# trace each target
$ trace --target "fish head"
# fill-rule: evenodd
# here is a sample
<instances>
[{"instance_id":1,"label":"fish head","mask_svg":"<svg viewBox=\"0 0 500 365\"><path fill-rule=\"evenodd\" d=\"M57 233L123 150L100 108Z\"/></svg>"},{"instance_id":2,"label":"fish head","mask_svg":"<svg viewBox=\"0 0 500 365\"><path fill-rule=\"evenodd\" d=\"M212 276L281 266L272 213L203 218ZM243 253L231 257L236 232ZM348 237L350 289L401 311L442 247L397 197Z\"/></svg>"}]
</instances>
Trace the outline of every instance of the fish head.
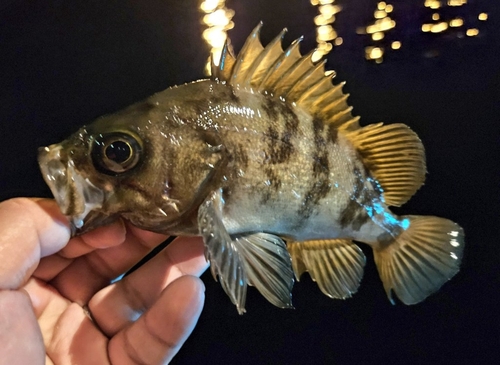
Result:
<instances>
[{"instance_id":1,"label":"fish head","mask_svg":"<svg viewBox=\"0 0 500 365\"><path fill-rule=\"evenodd\" d=\"M174 227L182 226L196 234L196 221L192 214L208 194L222 158L221 150L211 134L197 129L183 113L179 103L160 103L155 96L143 102L135 104L117 113L99 118L94 123L83 127L63 142L40 148L38 160L44 179L50 188L61 210L69 219L77 235L122 217L141 228L164 233L171 233Z\"/></svg>"}]
</instances>

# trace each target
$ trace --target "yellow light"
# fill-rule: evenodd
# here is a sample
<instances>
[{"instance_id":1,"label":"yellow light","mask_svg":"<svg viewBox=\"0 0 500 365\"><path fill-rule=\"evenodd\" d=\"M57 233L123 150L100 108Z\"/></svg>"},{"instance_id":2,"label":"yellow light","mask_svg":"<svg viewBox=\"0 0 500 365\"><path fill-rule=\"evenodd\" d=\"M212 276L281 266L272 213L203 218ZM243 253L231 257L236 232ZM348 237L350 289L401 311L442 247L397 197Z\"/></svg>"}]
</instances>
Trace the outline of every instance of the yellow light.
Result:
<instances>
[{"instance_id":1,"label":"yellow light","mask_svg":"<svg viewBox=\"0 0 500 365\"><path fill-rule=\"evenodd\" d=\"M433 33L439 33L444 31L448 29L448 23L444 22L439 22L441 23L433 24L430 31Z\"/></svg>"},{"instance_id":2,"label":"yellow light","mask_svg":"<svg viewBox=\"0 0 500 365\"><path fill-rule=\"evenodd\" d=\"M377 9L382 10L386 8L387 4L384 2L379 2L377 5Z\"/></svg>"},{"instance_id":3,"label":"yellow light","mask_svg":"<svg viewBox=\"0 0 500 365\"><path fill-rule=\"evenodd\" d=\"M320 6L319 7L319 12L324 15L324 16L329 17L335 14L340 12L343 9L339 6L335 5L322 5Z\"/></svg>"},{"instance_id":4,"label":"yellow light","mask_svg":"<svg viewBox=\"0 0 500 365\"><path fill-rule=\"evenodd\" d=\"M464 22L463 23L463 19L459 18L454 18L456 19L452 19L449 23L450 27L458 27L462 26Z\"/></svg>"},{"instance_id":5,"label":"yellow light","mask_svg":"<svg viewBox=\"0 0 500 365\"><path fill-rule=\"evenodd\" d=\"M466 34L466 35L471 37L473 36L477 36L479 34L479 30L476 28L469 28L471 29L467 29Z\"/></svg>"},{"instance_id":6,"label":"yellow light","mask_svg":"<svg viewBox=\"0 0 500 365\"><path fill-rule=\"evenodd\" d=\"M448 6L461 6L466 4L467 2L467 0L448 0L447 2Z\"/></svg>"},{"instance_id":7,"label":"yellow light","mask_svg":"<svg viewBox=\"0 0 500 365\"><path fill-rule=\"evenodd\" d=\"M375 21L375 24L367 26L365 31L369 34L372 34L378 32L384 32L391 29L395 27L396 23L395 21L388 17L381 19Z\"/></svg>"},{"instance_id":8,"label":"yellow light","mask_svg":"<svg viewBox=\"0 0 500 365\"><path fill-rule=\"evenodd\" d=\"M437 9L441 7L441 2L438 0L425 0L424 6L433 9Z\"/></svg>"},{"instance_id":9,"label":"yellow light","mask_svg":"<svg viewBox=\"0 0 500 365\"><path fill-rule=\"evenodd\" d=\"M384 33L382 32L377 32L372 34L372 40L374 41L378 41L383 39L384 37Z\"/></svg>"},{"instance_id":10,"label":"yellow light","mask_svg":"<svg viewBox=\"0 0 500 365\"><path fill-rule=\"evenodd\" d=\"M481 13L478 15L478 19L482 21L486 21L488 18L488 14L486 13Z\"/></svg>"},{"instance_id":11,"label":"yellow light","mask_svg":"<svg viewBox=\"0 0 500 365\"><path fill-rule=\"evenodd\" d=\"M336 33L331 25L322 25L324 26L319 26L317 29L317 40L322 41L327 41L335 39L337 37L337 33Z\"/></svg>"},{"instance_id":12,"label":"yellow light","mask_svg":"<svg viewBox=\"0 0 500 365\"><path fill-rule=\"evenodd\" d=\"M213 27L205 30L202 35L203 37L210 45L211 46L215 48L222 48L227 37L227 36L226 32L221 28Z\"/></svg>"},{"instance_id":13,"label":"yellow light","mask_svg":"<svg viewBox=\"0 0 500 365\"><path fill-rule=\"evenodd\" d=\"M432 20L435 20L436 21L440 19L440 15L438 13L434 13L433 15L432 13Z\"/></svg>"},{"instance_id":14,"label":"yellow light","mask_svg":"<svg viewBox=\"0 0 500 365\"><path fill-rule=\"evenodd\" d=\"M314 18L314 22L317 27L316 30L316 39L318 46L312 57L313 62L319 61L324 56L334 48L332 43L337 44L336 40L338 36L332 25L336 21L335 15L342 10L342 6L334 5L333 6L334 0L310 0L311 4L318 7L319 14ZM341 40L339 44L343 42Z\"/></svg>"},{"instance_id":15,"label":"yellow light","mask_svg":"<svg viewBox=\"0 0 500 365\"><path fill-rule=\"evenodd\" d=\"M391 48L395 50L396 50L400 49L402 44L401 43L400 41L393 41L391 44Z\"/></svg>"},{"instance_id":16,"label":"yellow light","mask_svg":"<svg viewBox=\"0 0 500 365\"><path fill-rule=\"evenodd\" d=\"M430 32L432 28L433 24L430 24L426 23L428 24L423 24L422 27L422 32Z\"/></svg>"},{"instance_id":17,"label":"yellow light","mask_svg":"<svg viewBox=\"0 0 500 365\"><path fill-rule=\"evenodd\" d=\"M381 19L386 17L387 15L386 11L382 10L376 10L374 13L374 17L377 19Z\"/></svg>"},{"instance_id":18,"label":"yellow light","mask_svg":"<svg viewBox=\"0 0 500 365\"><path fill-rule=\"evenodd\" d=\"M384 53L384 52L383 48L379 47L374 47L370 46L365 48L365 57L370 60L374 60L381 59Z\"/></svg>"},{"instance_id":19,"label":"yellow light","mask_svg":"<svg viewBox=\"0 0 500 365\"><path fill-rule=\"evenodd\" d=\"M231 20L231 19L234 15L234 11L226 9L219 9L214 12L210 14L205 15L203 18L204 23L208 25L209 26L215 26L224 27L230 24Z\"/></svg>"},{"instance_id":20,"label":"yellow light","mask_svg":"<svg viewBox=\"0 0 500 365\"><path fill-rule=\"evenodd\" d=\"M391 13L393 10L393 6L389 4L387 4L386 8L385 6L385 10L387 13Z\"/></svg>"},{"instance_id":21,"label":"yellow light","mask_svg":"<svg viewBox=\"0 0 500 365\"><path fill-rule=\"evenodd\" d=\"M207 13L211 13L215 11L224 1L216 0L204 0L200 5L200 9L205 12Z\"/></svg>"},{"instance_id":22,"label":"yellow light","mask_svg":"<svg viewBox=\"0 0 500 365\"><path fill-rule=\"evenodd\" d=\"M231 20L234 15L234 11L225 7L225 0L205 0L199 5L202 12L207 13L203 17L203 22L209 27L203 31L202 36L211 48L210 52L215 64L218 65L223 46L227 38L226 31L233 28L234 24ZM205 68L205 72L208 76L210 73L210 58Z\"/></svg>"},{"instance_id":23,"label":"yellow light","mask_svg":"<svg viewBox=\"0 0 500 365\"><path fill-rule=\"evenodd\" d=\"M339 46L342 44L343 44L343 38L341 37L337 37L334 41L334 45Z\"/></svg>"},{"instance_id":24,"label":"yellow light","mask_svg":"<svg viewBox=\"0 0 500 365\"><path fill-rule=\"evenodd\" d=\"M313 6L320 5L330 4L334 2L334 0L311 0L311 3Z\"/></svg>"},{"instance_id":25,"label":"yellow light","mask_svg":"<svg viewBox=\"0 0 500 365\"><path fill-rule=\"evenodd\" d=\"M326 25L333 23L335 20L335 16L326 17L324 14L320 14L314 18L314 22L317 26Z\"/></svg>"}]
</instances>

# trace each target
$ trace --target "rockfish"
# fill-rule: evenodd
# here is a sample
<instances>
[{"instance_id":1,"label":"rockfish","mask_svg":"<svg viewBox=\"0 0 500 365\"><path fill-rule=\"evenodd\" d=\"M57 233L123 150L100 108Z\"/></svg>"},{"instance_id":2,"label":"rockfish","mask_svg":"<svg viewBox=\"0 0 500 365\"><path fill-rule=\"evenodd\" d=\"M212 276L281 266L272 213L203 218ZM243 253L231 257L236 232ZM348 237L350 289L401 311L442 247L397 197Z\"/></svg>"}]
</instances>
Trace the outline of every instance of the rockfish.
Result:
<instances>
[{"instance_id":1,"label":"rockfish","mask_svg":"<svg viewBox=\"0 0 500 365\"><path fill-rule=\"evenodd\" d=\"M39 160L42 172L64 214L69 216L77 235L122 217L142 229L173 235L199 235L203 237L212 272L240 313L244 313L247 285L255 286L273 305L291 308L291 290L295 279L307 270L324 294L334 298L347 298L358 290L366 258L354 240L372 246L377 268L390 301L394 292L404 304L418 303L437 290L458 272L464 245L464 232L457 224L442 218L422 216L397 216L387 207L403 205L424 183L426 170L424 149L419 138L404 124L375 124L361 126L352 114L342 90L343 84L332 85L333 71L325 72L324 63L312 63L311 55L301 56L298 39L283 52L281 43L285 30L264 48L259 40L260 24L248 38L237 58L226 43L219 62L212 61L212 78L169 88L114 114L104 116L79 130L63 142L40 149Z\"/></svg>"}]
</instances>

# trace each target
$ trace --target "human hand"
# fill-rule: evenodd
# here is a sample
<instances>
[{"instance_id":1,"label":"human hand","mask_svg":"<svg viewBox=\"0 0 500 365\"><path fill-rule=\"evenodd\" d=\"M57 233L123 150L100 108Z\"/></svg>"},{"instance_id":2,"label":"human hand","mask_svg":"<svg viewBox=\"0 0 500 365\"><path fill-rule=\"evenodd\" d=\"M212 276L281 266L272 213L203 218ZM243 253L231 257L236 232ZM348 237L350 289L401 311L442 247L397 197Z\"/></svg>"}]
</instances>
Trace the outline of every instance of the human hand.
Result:
<instances>
[{"instance_id":1,"label":"human hand","mask_svg":"<svg viewBox=\"0 0 500 365\"><path fill-rule=\"evenodd\" d=\"M129 269L152 249L164 240L166 236L142 230L120 221L71 239L67 220L60 212L53 200L17 198L0 203L0 364L120 364L165 364L171 360L194 328L202 309L204 300L204 285L198 277L208 266L205 260L203 242L198 238L178 238L165 249L144 265L118 282L111 284L112 280Z\"/></svg>"}]
</instances>

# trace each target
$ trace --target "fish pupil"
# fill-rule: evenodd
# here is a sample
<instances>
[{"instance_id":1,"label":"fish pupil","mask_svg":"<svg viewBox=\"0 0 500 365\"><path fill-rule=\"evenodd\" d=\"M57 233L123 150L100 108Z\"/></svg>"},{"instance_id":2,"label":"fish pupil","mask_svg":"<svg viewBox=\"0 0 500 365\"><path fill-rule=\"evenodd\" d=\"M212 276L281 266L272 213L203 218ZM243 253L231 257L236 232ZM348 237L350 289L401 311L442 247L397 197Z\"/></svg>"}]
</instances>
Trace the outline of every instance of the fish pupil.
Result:
<instances>
[{"instance_id":1,"label":"fish pupil","mask_svg":"<svg viewBox=\"0 0 500 365\"><path fill-rule=\"evenodd\" d=\"M111 160L115 162L120 164L126 162L131 156L131 148L129 144L123 141L116 141L106 147L105 152L106 157Z\"/></svg>"},{"instance_id":2,"label":"fish pupil","mask_svg":"<svg viewBox=\"0 0 500 365\"><path fill-rule=\"evenodd\" d=\"M91 152L91 159L96 170L104 174L115 176L130 170L139 164L142 154L142 144L140 138L130 134L124 133L111 133L104 135L99 135L94 141Z\"/></svg>"}]
</instances>

